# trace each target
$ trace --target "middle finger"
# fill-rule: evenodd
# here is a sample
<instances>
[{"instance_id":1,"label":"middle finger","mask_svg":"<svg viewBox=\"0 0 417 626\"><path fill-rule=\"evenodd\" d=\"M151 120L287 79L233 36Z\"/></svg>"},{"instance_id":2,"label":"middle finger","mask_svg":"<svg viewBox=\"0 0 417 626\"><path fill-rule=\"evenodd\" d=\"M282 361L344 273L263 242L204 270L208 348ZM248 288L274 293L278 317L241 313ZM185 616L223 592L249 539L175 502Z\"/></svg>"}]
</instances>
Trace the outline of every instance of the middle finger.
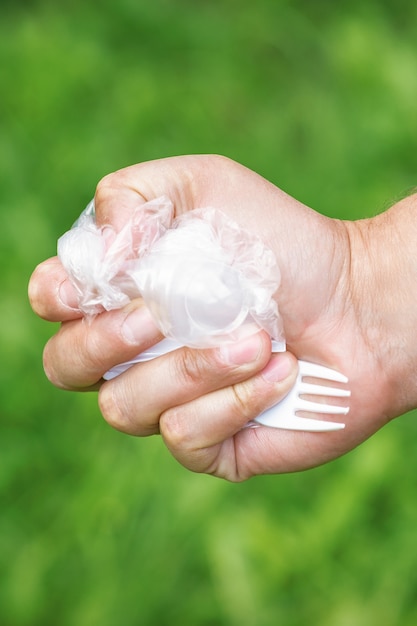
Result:
<instances>
[{"instance_id":1,"label":"middle finger","mask_svg":"<svg viewBox=\"0 0 417 626\"><path fill-rule=\"evenodd\" d=\"M44 368L49 379L58 387L73 390L86 389L95 385L110 368L133 358L163 338L151 315L141 299L136 299L123 309L103 313L90 320L85 318L63 323L59 331L48 342L44 351Z\"/></svg>"},{"instance_id":2,"label":"middle finger","mask_svg":"<svg viewBox=\"0 0 417 626\"><path fill-rule=\"evenodd\" d=\"M159 417L168 409L191 401L210 392L233 384L246 379L264 367L271 357L271 340L265 332L259 332L254 335L245 338L236 344L213 349L197 350L182 348L156 359L135 365L123 374L102 384L99 394L99 402L101 411L104 417L114 428L133 435L145 436L159 432Z\"/></svg>"}]
</instances>

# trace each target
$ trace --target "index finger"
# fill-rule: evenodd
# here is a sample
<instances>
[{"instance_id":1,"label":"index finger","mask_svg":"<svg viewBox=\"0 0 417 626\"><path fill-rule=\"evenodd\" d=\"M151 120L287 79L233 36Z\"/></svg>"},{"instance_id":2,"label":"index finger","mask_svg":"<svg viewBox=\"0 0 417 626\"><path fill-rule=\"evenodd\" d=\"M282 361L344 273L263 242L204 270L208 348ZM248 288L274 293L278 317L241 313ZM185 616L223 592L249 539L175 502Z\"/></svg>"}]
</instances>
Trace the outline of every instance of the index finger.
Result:
<instances>
[{"instance_id":1,"label":"index finger","mask_svg":"<svg viewBox=\"0 0 417 626\"><path fill-rule=\"evenodd\" d=\"M35 313L42 318L48 321L54 322L61 321L67 321L80 318L82 314L78 307L76 291L69 280L68 276L61 263L57 257L52 257L37 266L31 276L28 287L28 295L30 303Z\"/></svg>"},{"instance_id":2,"label":"index finger","mask_svg":"<svg viewBox=\"0 0 417 626\"><path fill-rule=\"evenodd\" d=\"M136 164L111 173L101 179L97 186L94 200L97 225L111 225L116 231L120 230L131 216L134 209L142 204L166 195L173 203L175 216L195 208L195 197L196 186L192 181L199 177L198 172L204 173L204 166L205 160L197 157L182 156L184 157L172 157Z\"/></svg>"}]
</instances>

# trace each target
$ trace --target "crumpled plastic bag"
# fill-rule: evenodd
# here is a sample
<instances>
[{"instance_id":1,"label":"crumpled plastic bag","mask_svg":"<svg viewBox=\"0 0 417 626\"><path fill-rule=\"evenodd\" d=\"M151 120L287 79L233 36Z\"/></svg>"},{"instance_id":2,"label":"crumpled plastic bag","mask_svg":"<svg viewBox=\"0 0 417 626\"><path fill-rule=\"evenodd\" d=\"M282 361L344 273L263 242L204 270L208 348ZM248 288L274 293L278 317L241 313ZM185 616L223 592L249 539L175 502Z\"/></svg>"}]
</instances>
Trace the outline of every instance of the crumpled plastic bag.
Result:
<instances>
[{"instance_id":1,"label":"crumpled plastic bag","mask_svg":"<svg viewBox=\"0 0 417 626\"><path fill-rule=\"evenodd\" d=\"M94 201L91 201L70 230L59 238L57 253L77 293L79 308L87 317L104 311L123 307L133 298L139 295L135 287L129 279L128 273L129 263L137 261L149 251L153 244L171 224L173 216L173 204L166 198L160 198L137 207L129 220L120 232L116 233L111 226L98 227L95 220Z\"/></svg>"},{"instance_id":2,"label":"crumpled plastic bag","mask_svg":"<svg viewBox=\"0 0 417 626\"><path fill-rule=\"evenodd\" d=\"M58 255L77 291L80 309L87 317L104 311L123 307L134 298L142 296L164 336L184 345L200 349L234 341L244 333L255 332L261 328L267 331L273 340L276 351L285 349L282 322L274 296L279 286L280 274L274 254L258 237L243 229L220 210L212 208L198 209L188 212L173 219L173 206L168 198L162 197L137 207L121 231L116 233L110 226L98 227L95 221L93 202L88 206L72 229L58 240Z\"/></svg>"}]
</instances>

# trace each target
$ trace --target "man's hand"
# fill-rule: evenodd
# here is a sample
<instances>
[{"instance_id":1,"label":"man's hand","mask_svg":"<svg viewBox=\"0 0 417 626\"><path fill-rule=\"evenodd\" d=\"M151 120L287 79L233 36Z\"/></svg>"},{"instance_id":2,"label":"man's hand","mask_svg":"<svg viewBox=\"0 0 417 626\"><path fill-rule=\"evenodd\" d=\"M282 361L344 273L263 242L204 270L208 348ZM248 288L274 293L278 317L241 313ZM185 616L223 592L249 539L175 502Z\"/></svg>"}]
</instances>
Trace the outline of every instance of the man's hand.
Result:
<instances>
[{"instance_id":1,"label":"man's hand","mask_svg":"<svg viewBox=\"0 0 417 626\"><path fill-rule=\"evenodd\" d=\"M246 423L282 397L292 386L296 373L296 359L289 353L272 356L270 339L262 332L234 346L235 354L225 349L196 351L186 348L134 367L116 379L103 383L101 377L109 368L136 355L162 338L140 300L131 303L126 309L104 313L88 323L81 319L74 292L58 259L50 259L36 269L30 282L30 299L35 312L45 319L63 322L61 329L47 344L44 357L46 374L55 385L69 389L99 388L99 403L105 419L113 426L130 434L145 435L160 432L173 455L189 469L240 481L255 474L296 471L324 463L352 449L392 418L417 405L417 389L411 373L415 369L417 356L413 340L416 291L416 264L409 258L412 238L417 236L412 217L413 197L374 219L355 223L329 219L301 204L258 175L231 160L215 156L193 156L168 159L136 165L107 176L98 184L95 200L97 222L120 229L136 205L166 194L173 202L176 214L210 205L221 209L245 228L257 233L275 253L282 276L277 298L289 349L297 357L337 369L349 376L352 395L345 430L332 433L293 432L263 427L243 428Z\"/></svg>"}]
</instances>

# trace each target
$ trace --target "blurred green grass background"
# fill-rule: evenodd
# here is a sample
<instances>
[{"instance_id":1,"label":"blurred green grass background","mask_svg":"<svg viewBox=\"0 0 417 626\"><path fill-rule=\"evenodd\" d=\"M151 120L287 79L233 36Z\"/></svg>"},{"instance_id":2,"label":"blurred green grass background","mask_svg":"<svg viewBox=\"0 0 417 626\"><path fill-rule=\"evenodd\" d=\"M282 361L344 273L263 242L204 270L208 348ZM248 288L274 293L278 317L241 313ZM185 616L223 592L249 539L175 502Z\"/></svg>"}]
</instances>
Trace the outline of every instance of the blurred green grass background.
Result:
<instances>
[{"instance_id":1,"label":"blurred green grass background","mask_svg":"<svg viewBox=\"0 0 417 626\"><path fill-rule=\"evenodd\" d=\"M94 2L41 0L8 2L0 8L0 257L1 261L0 340L1 353L0 518L0 623L5 626L139 626L273 626L332 626L415 625L417 621L417 468L415 415L411 414L385 428L359 449L332 464L303 474L258 478L238 486L187 472L172 460L157 437L140 441L112 431L100 418L94 395L70 394L54 389L44 378L41 362L42 346L55 329L32 315L26 297L27 282L35 264L55 253L56 238L68 228L93 194L96 183L106 173L136 162L181 153L219 152L246 164L310 206L328 215L353 219L375 214L416 185L417 110L417 4L411 0L335 3L328 0L200 0L127 0Z\"/></svg>"}]
</instances>

